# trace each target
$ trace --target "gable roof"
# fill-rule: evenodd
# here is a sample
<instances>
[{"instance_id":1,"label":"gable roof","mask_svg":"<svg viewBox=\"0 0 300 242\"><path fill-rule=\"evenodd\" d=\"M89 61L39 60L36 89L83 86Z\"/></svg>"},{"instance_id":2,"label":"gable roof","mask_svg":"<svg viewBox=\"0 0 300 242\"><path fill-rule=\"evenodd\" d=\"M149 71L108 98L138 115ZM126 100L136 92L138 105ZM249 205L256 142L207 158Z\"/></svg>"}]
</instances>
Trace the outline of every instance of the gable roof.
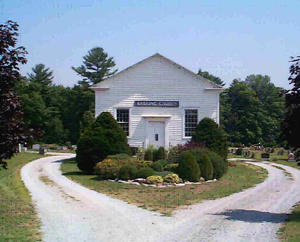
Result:
<instances>
[{"instance_id":1,"label":"gable roof","mask_svg":"<svg viewBox=\"0 0 300 242\"><path fill-rule=\"evenodd\" d=\"M131 69L144 62L145 62L154 57L159 57L176 66L180 69L181 69L187 72L192 75L196 78L202 81L205 81L211 84L212 86L213 87L208 89L213 90L224 90L225 88L203 77L184 67L173 61L162 55L158 53L155 54L140 61L120 71L114 75L110 77L103 79L103 81L105 81L113 78L116 77L122 73L126 72ZM97 88L99 84L103 83L101 82L92 86L91 88Z\"/></svg>"}]
</instances>

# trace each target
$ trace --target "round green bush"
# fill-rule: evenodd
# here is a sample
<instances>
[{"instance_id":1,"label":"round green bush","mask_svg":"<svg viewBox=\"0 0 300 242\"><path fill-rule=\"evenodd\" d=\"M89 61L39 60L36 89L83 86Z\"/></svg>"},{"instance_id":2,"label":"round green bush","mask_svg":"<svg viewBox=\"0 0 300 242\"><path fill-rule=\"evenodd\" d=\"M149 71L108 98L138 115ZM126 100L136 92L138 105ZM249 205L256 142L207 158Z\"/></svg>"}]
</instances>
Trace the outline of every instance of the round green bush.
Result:
<instances>
[{"instance_id":1,"label":"round green bush","mask_svg":"<svg viewBox=\"0 0 300 242\"><path fill-rule=\"evenodd\" d=\"M87 172L92 172L94 167L96 163L101 161L109 155L111 155L123 153L130 154L130 150L127 141L126 135L122 129L118 124L111 114L107 112L102 112L97 118L93 124L84 131L80 137L77 145L76 154L76 159L79 170L80 169Z\"/></svg>"},{"instance_id":2,"label":"round green bush","mask_svg":"<svg viewBox=\"0 0 300 242\"><path fill-rule=\"evenodd\" d=\"M206 180L212 180L214 171L212 163L208 154L208 151L204 150L193 150L189 152L191 152L195 158L200 168L201 172L201 176Z\"/></svg>"},{"instance_id":3,"label":"round green bush","mask_svg":"<svg viewBox=\"0 0 300 242\"><path fill-rule=\"evenodd\" d=\"M137 171L137 178L146 178L150 176L153 176L154 175L154 171L153 169L149 167L144 167L146 168L141 168L141 169Z\"/></svg>"},{"instance_id":4,"label":"round green bush","mask_svg":"<svg viewBox=\"0 0 300 242\"><path fill-rule=\"evenodd\" d=\"M137 168L135 166L131 165L124 165L120 168L118 178L122 180L126 180L135 179L137 175Z\"/></svg>"},{"instance_id":5,"label":"round green bush","mask_svg":"<svg viewBox=\"0 0 300 242\"><path fill-rule=\"evenodd\" d=\"M163 178L164 182L169 183L176 183L174 184L180 183L180 179L178 175L176 174L169 174L167 175Z\"/></svg>"},{"instance_id":6,"label":"round green bush","mask_svg":"<svg viewBox=\"0 0 300 242\"><path fill-rule=\"evenodd\" d=\"M221 156L214 152L207 149L200 149L192 151L195 156L198 163L199 165L201 162L200 160L199 163L197 157L198 157L197 153L201 153L206 154L209 158L212 164L213 168L213 177L211 178L217 179L221 178L226 172L228 168L228 164L227 160L224 160ZM201 158L201 155L200 156ZM201 170L201 167L200 168Z\"/></svg>"},{"instance_id":7,"label":"round green bush","mask_svg":"<svg viewBox=\"0 0 300 242\"><path fill-rule=\"evenodd\" d=\"M192 137L192 141L195 142L204 142L206 147L215 152L225 159L227 158L228 149L227 136L226 134L221 127L219 127L217 123L211 119L209 118L203 118L199 123L196 128L195 134Z\"/></svg>"},{"instance_id":8,"label":"round green bush","mask_svg":"<svg viewBox=\"0 0 300 242\"><path fill-rule=\"evenodd\" d=\"M94 168L95 173L99 175L101 178L106 179L114 179L118 177L120 166L116 160L109 159L105 159L101 162L96 163L95 167Z\"/></svg>"},{"instance_id":9,"label":"round green bush","mask_svg":"<svg viewBox=\"0 0 300 242\"><path fill-rule=\"evenodd\" d=\"M163 178L160 176L150 176L146 178L146 182L149 184L159 184L163 183Z\"/></svg>"},{"instance_id":10,"label":"round green bush","mask_svg":"<svg viewBox=\"0 0 300 242\"><path fill-rule=\"evenodd\" d=\"M177 170L179 175L182 179L187 180L193 182L199 181L200 177L200 171L199 166L195 158L191 152L187 151L181 153L180 158L179 165Z\"/></svg>"}]
</instances>

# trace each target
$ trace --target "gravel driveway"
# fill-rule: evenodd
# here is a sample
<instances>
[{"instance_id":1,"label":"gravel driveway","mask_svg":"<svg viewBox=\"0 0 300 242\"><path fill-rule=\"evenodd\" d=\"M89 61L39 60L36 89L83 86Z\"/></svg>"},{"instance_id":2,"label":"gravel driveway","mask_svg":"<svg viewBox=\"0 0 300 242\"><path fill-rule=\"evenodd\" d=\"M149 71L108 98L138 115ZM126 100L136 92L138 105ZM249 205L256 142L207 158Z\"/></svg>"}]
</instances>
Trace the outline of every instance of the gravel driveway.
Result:
<instances>
[{"instance_id":1,"label":"gravel driveway","mask_svg":"<svg viewBox=\"0 0 300 242\"><path fill-rule=\"evenodd\" d=\"M42 223L43 241L164 241L271 241L277 241L276 234L278 229L293 205L300 200L300 171L290 167L276 164L286 170L292 177L287 176L284 171L274 167L269 163L255 163L269 170L269 176L266 181L252 188L221 199L207 201L191 206L187 209L177 210L172 217L164 217L158 213L149 211L85 188L61 175L60 166L60 161L64 159L74 157L71 153L62 155L42 158L28 164L22 168L21 174L25 184L29 190Z\"/></svg>"}]
</instances>

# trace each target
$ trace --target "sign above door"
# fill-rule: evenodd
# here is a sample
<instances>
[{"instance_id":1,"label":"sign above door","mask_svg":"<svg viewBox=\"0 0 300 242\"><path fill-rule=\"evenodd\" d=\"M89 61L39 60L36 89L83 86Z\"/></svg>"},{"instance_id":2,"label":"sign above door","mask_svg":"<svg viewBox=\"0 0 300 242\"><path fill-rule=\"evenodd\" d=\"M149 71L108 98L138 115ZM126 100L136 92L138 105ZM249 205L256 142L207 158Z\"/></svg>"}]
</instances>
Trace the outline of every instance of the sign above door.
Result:
<instances>
[{"instance_id":1,"label":"sign above door","mask_svg":"<svg viewBox=\"0 0 300 242\"><path fill-rule=\"evenodd\" d=\"M179 101L135 101L134 104L134 106L141 107L179 107Z\"/></svg>"}]
</instances>

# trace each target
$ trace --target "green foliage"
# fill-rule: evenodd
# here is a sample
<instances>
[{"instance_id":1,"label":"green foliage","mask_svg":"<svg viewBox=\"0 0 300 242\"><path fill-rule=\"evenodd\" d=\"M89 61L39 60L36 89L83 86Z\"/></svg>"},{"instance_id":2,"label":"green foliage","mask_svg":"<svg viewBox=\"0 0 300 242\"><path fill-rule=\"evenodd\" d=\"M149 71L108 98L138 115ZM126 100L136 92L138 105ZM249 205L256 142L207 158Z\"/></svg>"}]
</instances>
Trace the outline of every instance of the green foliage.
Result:
<instances>
[{"instance_id":1,"label":"green foliage","mask_svg":"<svg viewBox=\"0 0 300 242\"><path fill-rule=\"evenodd\" d=\"M161 160L166 158L166 152L164 148L165 147L159 147L158 149L154 149L153 152L153 161Z\"/></svg>"},{"instance_id":2,"label":"green foliage","mask_svg":"<svg viewBox=\"0 0 300 242\"><path fill-rule=\"evenodd\" d=\"M164 168L164 170L174 172L176 172L179 164L177 163L173 163L171 164L167 164Z\"/></svg>"},{"instance_id":3,"label":"green foliage","mask_svg":"<svg viewBox=\"0 0 300 242\"><path fill-rule=\"evenodd\" d=\"M225 84L220 78L213 75L206 71L203 71L199 68L197 75L199 75L215 83L220 86L224 86Z\"/></svg>"},{"instance_id":4,"label":"green foliage","mask_svg":"<svg viewBox=\"0 0 300 242\"><path fill-rule=\"evenodd\" d=\"M148 148L149 149L146 149L144 156L144 160L151 161L153 161L153 150Z\"/></svg>"},{"instance_id":5,"label":"green foliage","mask_svg":"<svg viewBox=\"0 0 300 242\"><path fill-rule=\"evenodd\" d=\"M96 163L95 167L94 168L95 173L99 175L101 178L106 179L114 179L118 177L119 171L121 166L120 165L116 160L108 159L106 159L101 162Z\"/></svg>"},{"instance_id":6,"label":"green foliage","mask_svg":"<svg viewBox=\"0 0 300 242\"><path fill-rule=\"evenodd\" d=\"M163 182L163 178L160 176L150 176L146 178L146 182L149 184L162 184Z\"/></svg>"},{"instance_id":7,"label":"green foliage","mask_svg":"<svg viewBox=\"0 0 300 242\"><path fill-rule=\"evenodd\" d=\"M203 118L199 123L196 128L195 134L193 135L192 140L194 142L205 142L205 146L213 151L214 151L224 158L228 157L227 156L228 151L227 136L223 130L222 128L218 127L217 123L215 123L212 119L208 118Z\"/></svg>"},{"instance_id":8,"label":"green foliage","mask_svg":"<svg viewBox=\"0 0 300 242\"><path fill-rule=\"evenodd\" d=\"M144 167L146 168L141 168L141 169L137 171L137 178L146 178L150 176L153 176L154 175L154 171L153 169L149 167Z\"/></svg>"},{"instance_id":9,"label":"green foliage","mask_svg":"<svg viewBox=\"0 0 300 242\"><path fill-rule=\"evenodd\" d=\"M201 150L193 150L189 152L191 152L195 158L200 168L201 172L201 176L206 180L210 180L214 177L213 176L214 171L213 166L207 151Z\"/></svg>"},{"instance_id":10,"label":"green foliage","mask_svg":"<svg viewBox=\"0 0 300 242\"><path fill-rule=\"evenodd\" d=\"M289 80L291 85L293 85L293 89L285 91L285 117L282 123L282 132L289 146L295 148L300 148L300 138L299 140L300 132L300 124L299 126L300 120L300 55L291 59L290 74Z\"/></svg>"},{"instance_id":11,"label":"green foliage","mask_svg":"<svg viewBox=\"0 0 300 242\"><path fill-rule=\"evenodd\" d=\"M212 151L208 150L203 150L203 151L209 158L212 164L213 168L213 177L211 178L217 179L221 178L226 172L228 168L228 164L227 160L225 160L220 156L216 153Z\"/></svg>"},{"instance_id":12,"label":"green foliage","mask_svg":"<svg viewBox=\"0 0 300 242\"><path fill-rule=\"evenodd\" d=\"M104 52L103 48L99 47L96 47L87 52L89 53L83 57L83 65L77 68L73 67L72 68L76 73L83 77L84 82L88 81L91 84L95 84L100 82L104 79L109 77L113 75L118 71L116 70L111 70L115 67L115 63L112 57L108 57L108 54Z\"/></svg>"},{"instance_id":13,"label":"green foliage","mask_svg":"<svg viewBox=\"0 0 300 242\"><path fill-rule=\"evenodd\" d=\"M181 148L178 144L177 146L173 146L169 148L168 157L168 163L178 163L180 159L181 149Z\"/></svg>"},{"instance_id":14,"label":"green foliage","mask_svg":"<svg viewBox=\"0 0 300 242\"><path fill-rule=\"evenodd\" d=\"M152 168L156 171L163 171L163 167L161 163L155 162L154 162L152 166Z\"/></svg>"},{"instance_id":15,"label":"green foliage","mask_svg":"<svg viewBox=\"0 0 300 242\"><path fill-rule=\"evenodd\" d=\"M121 128L117 123L110 113L104 112L98 116L96 120L93 124L91 128L87 129L81 136L77 145L76 156L76 160L78 164L79 169L89 172L93 170L94 165L98 162L102 160L109 155L117 154L122 153L130 153L129 147L127 143L127 138L125 134Z\"/></svg>"},{"instance_id":16,"label":"green foliage","mask_svg":"<svg viewBox=\"0 0 300 242\"><path fill-rule=\"evenodd\" d=\"M27 52L23 46L16 47L18 36L18 24L10 20L6 23L0 25L0 165L7 169L7 163L2 159L8 159L14 155L17 151L19 143L23 143L25 140L23 128L24 124L22 120L23 114L21 110L21 103L15 91L16 84L21 80L21 76L19 72L20 65L27 62L25 56Z\"/></svg>"},{"instance_id":17,"label":"green foliage","mask_svg":"<svg viewBox=\"0 0 300 242\"><path fill-rule=\"evenodd\" d=\"M181 153L178 169L177 170L179 175L182 179L187 180L193 182L199 181L200 175L201 175L200 172L199 166L195 158L191 152L187 151Z\"/></svg>"},{"instance_id":18,"label":"green foliage","mask_svg":"<svg viewBox=\"0 0 300 242\"><path fill-rule=\"evenodd\" d=\"M155 171L154 175L162 176L163 177L169 174L173 174L175 172L165 171Z\"/></svg>"},{"instance_id":19,"label":"green foliage","mask_svg":"<svg viewBox=\"0 0 300 242\"><path fill-rule=\"evenodd\" d=\"M251 75L246 77L245 81L234 80L228 89L221 94L221 124L229 135L229 141L232 143L238 143L247 145L260 143L264 145L274 145L282 142L282 138L280 136L280 124L284 113L284 99L282 95L283 89L275 86L270 80L270 76L255 75Z\"/></svg>"},{"instance_id":20,"label":"green foliage","mask_svg":"<svg viewBox=\"0 0 300 242\"><path fill-rule=\"evenodd\" d=\"M137 169L134 165L130 164L125 164L127 165L124 165L120 168L118 178L123 180L127 180L134 179L137 177Z\"/></svg>"},{"instance_id":21,"label":"green foliage","mask_svg":"<svg viewBox=\"0 0 300 242\"><path fill-rule=\"evenodd\" d=\"M121 154L109 155L106 157L110 159L122 160L127 159L131 159L131 156L126 153L119 153Z\"/></svg>"},{"instance_id":22,"label":"green foliage","mask_svg":"<svg viewBox=\"0 0 300 242\"><path fill-rule=\"evenodd\" d=\"M169 183L176 183L174 184L180 183L180 179L178 175L176 174L169 174L167 175L163 178L164 182Z\"/></svg>"}]
</instances>

